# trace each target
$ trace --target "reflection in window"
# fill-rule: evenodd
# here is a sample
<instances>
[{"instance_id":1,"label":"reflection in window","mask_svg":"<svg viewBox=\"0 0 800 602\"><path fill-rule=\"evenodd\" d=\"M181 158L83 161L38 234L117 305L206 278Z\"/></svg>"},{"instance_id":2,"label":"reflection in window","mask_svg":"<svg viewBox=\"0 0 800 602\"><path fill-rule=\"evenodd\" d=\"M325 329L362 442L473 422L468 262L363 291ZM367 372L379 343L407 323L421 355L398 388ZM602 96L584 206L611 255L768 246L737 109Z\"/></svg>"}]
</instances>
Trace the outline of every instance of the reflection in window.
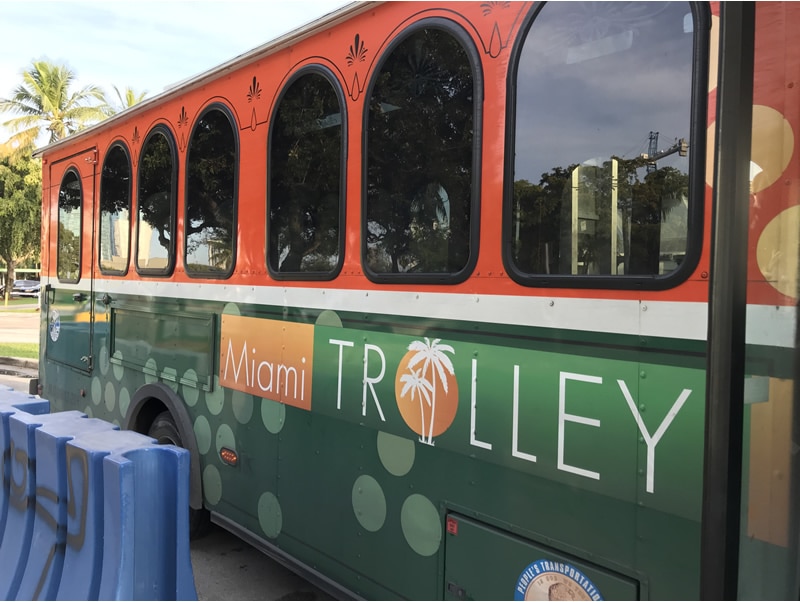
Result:
<instances>
[{"instance_id":1,"label":"reflection in window","mask_svg":"<svg viewBox=\"0 0 800 602\"><path fill-rule=\"evenodd\" d=\"M101 272L122 274L126 272L129 258L130 215L131 197L131 166L128 154L122 145L117 144L110 149L105 159L102 170L100 191L99 256Z\"/></svg>"},{"instance_id":2,"label":"reflection in window","mask_svg":"<svg viewBox=\"0 0 800 602\"><path fill-rule=\"evenodd\" d=\"M138 186L138 213L137 268L141 271L167 274L173 266L174 248L174 222L176 179L177 175L174 145L171 137L166 129L158 127L148 135L142 149L139 163Z\"/></svg>"},{"instance_id":3,"label":"reflection in window","mask_svg":"<svg viewBox=\"0 0 800 602\"><path fill-rule=\"evenodd\" d=\"M228 275L233 268L235 232L234 222L236 193L236 174L238 166L237 142L231 120L226 112L217 108L212 108L203 114L195 125L188 147L187 168L187 185L185 238L186 270L189 275Z\"/></svg>"},{"instance_id":4,"label":"reflection in window","mask_svg":"<svg viewBox=\"0 0 800 602\"><path fill-rule=\"evenodd\" d=\"M81 261L81 224L82 192L80 180L76 171L69 169L63 178L59 192L59 198L58 202L59 212L57 275L60 281L76 282L80 279Z\"/></svg>"},{"instance_id":5,"label":"reflection in window","mask_svg":"<svg viewBox=\"0 0 800 602\"><path fill-rule=\"evenodd\" d=\"M273 273L301 273L306 276L332 275L338 267L341 255L342 131L342 108L336 92L327 78L319 73L311 72L292 82L282 97L273 121L270 146L269 213L269 241L268 266Z\"/></svg>"},{"instance_id":6,"label":"reflection in window","mask_svg":"<svg viewBox=\"0 0 800 602\"><path fill-rule=\"evenodd\" d=\"M369 104L366 156L365 264L373 274L405 273L426 274L453 274L465 269L470 259L473 199L472 180L474 128L475 84L470 58L461 43L447 31L430 28L416 31L395 47L387 57L376 77Z\"/></svg>"},{"instance_id":7,"label":"reflection in window","mask_svg":"<svg viewBox=\"0 0 800 602\"><path fill-rule=\"evenodd\" d=\"M517 73L514 185L510 232L513 266L523 274L662 275L677 269L687 251L689 196L689 150L693 45L693 20L688 3L584 2L545 4L525 38Z\"/></svg>"}]
</instances>

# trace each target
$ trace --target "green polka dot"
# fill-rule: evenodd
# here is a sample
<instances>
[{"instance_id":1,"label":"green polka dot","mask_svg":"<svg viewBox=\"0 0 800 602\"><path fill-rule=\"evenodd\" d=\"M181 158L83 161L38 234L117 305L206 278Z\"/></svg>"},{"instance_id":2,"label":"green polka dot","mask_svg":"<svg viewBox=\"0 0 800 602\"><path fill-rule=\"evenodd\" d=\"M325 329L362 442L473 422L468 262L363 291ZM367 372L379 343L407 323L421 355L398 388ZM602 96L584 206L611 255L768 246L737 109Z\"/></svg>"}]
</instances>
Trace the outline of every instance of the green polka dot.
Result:
<instances>
[{"instance_id":1,"label":"green polka dot","mask_svg":"<svg viewBox=\"0 0 800 602\"><path fill-rule=\"evenodd\" d=\"M377 448L379 457L385 469L391 474L395 476L405 476L411 469L415 459L415 446L414 441L387 433L380 431L377 436Z\"/></svg>"},{"instance_id":2,"label":"green polka dot","mask_svg":"<svg viewBox=\"0 0 800 602\"><path fill-rule=\"evenodd\" d=\"M406 540L410 547L421 556L430 556L436 553L440 547L442 536L441 520L438 511L432 502L420 494L413 494L404 501L401 511L401 527Z\"/></svg>"},{"instance_id":3,"label":"green polka dot","mask_svg":"<svg viewBox=\"0 0 800 602\"><path fill-rule=\"evenodd\" d=\"M106 376L110 367L108 348L104 343L100 349L98 356L98 363L100 371L103 376Z\"/></svg>"},{"instance_id":4,"label":"green polka dot","mask_svg":"<svg viewBox=\"0 0 800 602\"><path fill-rule=\"evenodd\" d=\"M244 392L234 391L232 395L232 408L237 421L242 424L247 424L251 418L253 413L253 396Z\"/></svg>"},{"instance_id":5,"label":"green polka dot","mask_svg":"<svg viewBox=\"0 0 800 602\"><path fill-rule=\"evenodd\" d=\"M85 409L84 408L84 413L86 414L88 418L92 418L94 417L93 410L91 406L87 405Z\"/></svg>"},{"instance_id":6,"label":"green polka dot","mask_svg":"<svg viewBox=\"0 0 800 602\"><path fill-rule=\"evenodd\" d=\"M179 385L177 375L177 371L175 368L167 367L161 371L161 377L164 381L164 383L177 393L179 388Z\"/></svg>"},{"instance_id":7,"label":"green polka dot","mask_svg":"<svg viewBox=\"0 0 800 602\"><path fill-rule=\"evenodd\" d=\"M149 358L146 362L143 368L144 375L146 383L151 384L157 382L158 378L158 369L157 364L154 358Z\"/></svg>"},{"instance_id":8,"label":"green polka dot","mask_svg":"<svg viewBox=\"0 0 800 602\"><path fill-rule=\"evenodd\" d=\"M115 388L113 383L109 381L106 384L105 388L104 397L105 405L108 411L111 412L114 410L116 402L116 393Z\"/></svg>"},{"instance_id":9,"label":"green polka dot","mask_svg":"<svg viewBox=\"0 0 800 602\"><path fill-rule=\"evenodd\" d=\"M275 434L279 433L282 429L284 425L286 412L284 404L267 399L262 398L261 403L261 413L262 421L265 427L270 433Z\"/></svg>"},{"instance_id":10,"label":"green polka dot","mask_svg":"<svg viewBox=\"0 0 800 602\"><path fill-rule=\"evenodd\" d=\"M199 453L204 454L208 453L211 447L211 428L207 419L201 415L195 420L193 428L194 429L195 437Z\"/></svg>"},{"instance_id":11,"label":"green polka dot","mask_svg":"<svg viewBox=\"0 0 800 602\"><path fill-rule=\"evenodd\" d=\"M223 447L236 451L236 446L235 437L233 431L227 424L223 424L218 428L216 436L216 450L218 454Z\"/></svg>"},{"instance_id":12,"label":"green polka dot","mask_svg":"<svg viewBox=\"0 0 800 602\"><path fill-rule=\"evenodd\" d=\"M119 421L120 420L114 419L112 422L113 425L119 428L121 428L121 425Z\"/></svg>"},{"instance_id":13,"label":"green polka dot","mask_svg":"<svg viewBox=\"0 0 800 602\"><path fill-rule=\"evenodd\" d=\"M215 416L221 413L224 403L224 389L221 388L219 384L219 380L218 376L214 376L214 384L212 390L205 392L205 396L206 404L210 413Z\"/></svg>"},{"instance_id":14,"label":"green polka dot","mask_svg":"<svg viewBox=\"0 0 800 602\"><path fill-rule=\"evenodd\" d=\"M122 387L119 394L119 410L122 417L126 417L129 406L131 400L129 391L126 387Z\"/></svg>"},{"instance_id":15,"label":"green polka dot","mask_svg":"<svg viewBox=\"0 0 800 602\"><path fill-rule=\"evenodd\" d=\"M91 399L92 403L96 406L100 404L102 400L103 390L102 384L99 377L94 377L91 382Z\"/></svg>"},{"instance_id":16,"label":"green polka dot","mask_svg":"<svg viewBox=\"0 0 800 602\"><path fill-rule=\"evenodd\" d=\"M223 309L223 314L235 315L237 316L241 315L239 308L237 304L232 302L226 304Z\"/></svg>"},{"instance_id":17,"label":"green polka dot","mask_svg":"<svg viewBox=\"0 0 800 602\"><path fill-rule=\"evenodd\" d=\"M359 523L367 530L373 532L378 531L384 524L386 517L386 501L384 493L379 483L372 477L368 475L361 475L356 479L352 491L352 504L355 515Z\"/></svg>"},{"instance_id":18,"label":"green polka dot","mask_svg":"<svg viewBox=\"0 0 800 602\"><path fill-rule=\"evenodd\" d=\"M199 397L200 390L196 371L192 369L188 369L183 376L183 381L189 381L192 384L182 383L183 393L183 397L187 404L191 407L195 406Z\"/></svg>"},{"instance_id":19,"label":"green polka dot","mask_svg":"<svg viewBox=\"0 0 800 602\"><path fill-rule=\"evenodd\" d=\"M342 324L341 320L337 314L333 311L329 310L325 310L321 312L316 321L316 325L324 326L341 328Z\"/></svg>"},{"instance_id":20,"label":"green polka dot","mask_svg":"<svg viewBox=\"0 0 800 602\"><path fill-rule=\"evenodd\" d=\"M115 378L119 381L121 381L124 375L124 368L122 365L116 364L112 364L112 369ZM112 357L120 361L124 360L121 351L115 351Z\"/></svg>"},{"instance_id":21,"label":"green polka dot","mask_svg":"<svg viewBox=\"0 0 800 602\"><path fill-rule=\"evenodd\" d=\"M282 526L282 511L277 497L272 492L266 492L260 496L258 503L258 515L259 523L263 532L270 538L276 538L280 533Z\"/></svg>"},{"instance_id":22,"label":"green polka dot","mask_svg":"<svg viewBox=\"0 0 800 602\"><path fill-rule=\"evenodd\" d=\"M218 469L213 465L207 465L203 472L203 489L206 500L212 505L218 504L222 496L222 487L221 476Z\"/></svg>"}]
</instances>

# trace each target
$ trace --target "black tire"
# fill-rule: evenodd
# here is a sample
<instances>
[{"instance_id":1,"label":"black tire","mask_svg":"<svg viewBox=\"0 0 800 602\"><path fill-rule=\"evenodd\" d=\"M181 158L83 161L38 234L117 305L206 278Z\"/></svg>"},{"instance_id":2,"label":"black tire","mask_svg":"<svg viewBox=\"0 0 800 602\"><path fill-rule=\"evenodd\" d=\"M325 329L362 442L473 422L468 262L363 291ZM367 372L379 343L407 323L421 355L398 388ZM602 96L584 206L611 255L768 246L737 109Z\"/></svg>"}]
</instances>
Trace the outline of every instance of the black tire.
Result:
<instances>
[{"instance_id":1,"label":"black tire","mask_svg":"<svg viewBox=\"0 0 800 602\"><path fill-rule=\"evenodd\" d=\"M156 439L159 444L171 444L185 449L178 428L170 412L164 411L158 415L152 423L148 432L148 436ZM197 539L207 534L210 527L210 513L204 508L197 509L189 508L189 525L190 539Z\"/></svg>"}]
</instances>

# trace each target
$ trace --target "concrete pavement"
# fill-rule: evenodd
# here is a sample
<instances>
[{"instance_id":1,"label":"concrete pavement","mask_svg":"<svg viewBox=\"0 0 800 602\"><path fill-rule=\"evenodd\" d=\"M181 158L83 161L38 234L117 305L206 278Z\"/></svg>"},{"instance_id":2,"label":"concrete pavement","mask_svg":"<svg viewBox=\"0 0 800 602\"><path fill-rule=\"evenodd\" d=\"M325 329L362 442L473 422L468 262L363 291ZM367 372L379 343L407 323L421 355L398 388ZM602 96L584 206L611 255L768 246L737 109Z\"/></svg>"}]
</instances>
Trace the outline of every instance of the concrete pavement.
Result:
<instances>
[{"instance_id":1,"label":"concrete pavement","mask_svg":"<svg viewBox=\"0 0 800 602\"><path fill-rule=\"evenodd\" d=\"M0 342L7 343L39 343L40 311L30 311L38 307L36 304L14 306L14 309L10 309L0 304Z\"/></svg>"}]
</instances>

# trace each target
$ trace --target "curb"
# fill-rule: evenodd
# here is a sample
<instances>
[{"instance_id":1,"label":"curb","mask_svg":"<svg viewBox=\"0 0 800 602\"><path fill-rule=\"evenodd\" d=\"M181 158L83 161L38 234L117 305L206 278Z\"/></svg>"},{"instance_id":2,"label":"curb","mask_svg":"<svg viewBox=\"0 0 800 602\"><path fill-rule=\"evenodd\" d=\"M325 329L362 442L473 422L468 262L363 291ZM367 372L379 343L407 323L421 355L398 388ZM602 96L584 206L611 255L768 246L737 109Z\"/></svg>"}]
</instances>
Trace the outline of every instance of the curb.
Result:
<instances>
[{"instance_id":1,"label":"curb","mask_svg":"<svg viewBox=\"0 0 800 602\"><path fill-rule=\"evenodd\" d=\"M4 357L0 356L0 365L7 365L25 368L29 369L38 370L39 366L39 361L37 360L26 358Z\"/></svg>"}]
</instances>

